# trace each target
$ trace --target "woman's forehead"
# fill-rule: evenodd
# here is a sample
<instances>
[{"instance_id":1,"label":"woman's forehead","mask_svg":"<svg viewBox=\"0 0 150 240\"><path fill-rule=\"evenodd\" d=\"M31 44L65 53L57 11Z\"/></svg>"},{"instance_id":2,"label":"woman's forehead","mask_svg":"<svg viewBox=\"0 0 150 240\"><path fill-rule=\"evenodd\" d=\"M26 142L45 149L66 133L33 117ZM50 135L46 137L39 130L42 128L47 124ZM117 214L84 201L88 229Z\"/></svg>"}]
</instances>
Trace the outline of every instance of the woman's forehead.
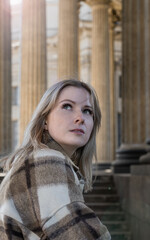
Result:
<instances>
[{"instance_id":1,"label":"woman's forehead","mask_svg":"<svg viewBox=\"0 0 150 240\"><path fill-rule=\"evenodd\" d=\"M82 87L68 86L64 88L63 88L60 93L57 100L59 102L65 100L70 100L74 102L84 103L88 104L87 103L91 105L92 104L91 101L91 96L89 92L84 88Z\"/></svg>"}]
</instances>

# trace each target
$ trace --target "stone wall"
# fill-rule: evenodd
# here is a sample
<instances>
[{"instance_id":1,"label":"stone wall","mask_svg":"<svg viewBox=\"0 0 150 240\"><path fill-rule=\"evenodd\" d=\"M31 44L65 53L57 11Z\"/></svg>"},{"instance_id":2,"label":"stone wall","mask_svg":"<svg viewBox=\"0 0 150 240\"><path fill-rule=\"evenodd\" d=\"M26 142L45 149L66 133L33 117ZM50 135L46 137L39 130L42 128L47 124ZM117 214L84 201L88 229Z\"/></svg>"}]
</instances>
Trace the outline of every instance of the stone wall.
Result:
<instances>
[{"instance_id":1,"label":"stone wall","mask_svg":"<svg viewBox=\"0 0 150 240\"><path fill-rule=\"evenodd\" d=\"M116 185L118 189L118 194L119 194L122 205L123 210L127 213L126 214L128 220L132 235L132 240L149 240L150 238L150 184L150 165L135 165L131 167L131 174L115 174L114 177Z\"/></svg>"}]
</instances>

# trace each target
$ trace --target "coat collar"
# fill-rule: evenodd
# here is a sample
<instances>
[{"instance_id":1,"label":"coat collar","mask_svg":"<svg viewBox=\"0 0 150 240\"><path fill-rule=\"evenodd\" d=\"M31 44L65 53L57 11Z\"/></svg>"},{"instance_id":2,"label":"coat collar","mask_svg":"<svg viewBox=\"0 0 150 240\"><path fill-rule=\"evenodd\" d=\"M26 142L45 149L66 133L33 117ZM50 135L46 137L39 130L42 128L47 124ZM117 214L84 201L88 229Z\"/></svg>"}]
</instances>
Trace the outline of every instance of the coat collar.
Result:
<instances>
[{"instance_id":1,"label":"coat collar","mask_svg":"<svg viewBox=\"0 0 150 240\"><path fill-rule=\"evenodd\" d=\"M76 171L80 170L79 169L69 156L68 156L64 150L61 146L62 145L59 145L51 136L46 143L45 143L48 148L51 149L55 150L62 153L69 163L70 162L72 164Z\"/></svg>"}]
</instances>

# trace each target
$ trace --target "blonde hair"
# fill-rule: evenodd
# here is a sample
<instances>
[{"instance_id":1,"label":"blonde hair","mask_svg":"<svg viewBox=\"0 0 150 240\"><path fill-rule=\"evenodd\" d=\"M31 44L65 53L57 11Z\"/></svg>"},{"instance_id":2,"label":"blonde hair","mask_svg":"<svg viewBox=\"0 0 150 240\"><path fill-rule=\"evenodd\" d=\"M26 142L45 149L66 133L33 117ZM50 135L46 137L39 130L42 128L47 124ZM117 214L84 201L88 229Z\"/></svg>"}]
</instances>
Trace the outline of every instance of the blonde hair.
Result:
<instances>
[{"instance_id":1,"label":"blonde hair","mask_svg":"<svg viewBox=\"0 0 150 240\"><path fill-rule=\"evenodd\" d=\"M36 149L43 148L48 148L42 141L45 128L45 121L47 116L55 105L55 104L60 93L65 87L69 86L73 86L78 88L82 88L86 89L89 93L91 97L91 101L93 109L94 126L89 140L86 145L76 150L75 154L71 157L73 161L79 162L79 168L82 174L86 180L85 187L85 191L91 190L92 186L92 162L93 158L97 159L96 152L96 134L100 126L101 120L101 114L98 99L95 90L89 85L83 82L73 79L65 80L58 82L48 89L43 96L40 101L25 132L24 138L22 144L11 156L7 158L6 167L8 171L11 167L15 159L22 161L28 156L33 153Z\"/></svg>"}]
</instances>

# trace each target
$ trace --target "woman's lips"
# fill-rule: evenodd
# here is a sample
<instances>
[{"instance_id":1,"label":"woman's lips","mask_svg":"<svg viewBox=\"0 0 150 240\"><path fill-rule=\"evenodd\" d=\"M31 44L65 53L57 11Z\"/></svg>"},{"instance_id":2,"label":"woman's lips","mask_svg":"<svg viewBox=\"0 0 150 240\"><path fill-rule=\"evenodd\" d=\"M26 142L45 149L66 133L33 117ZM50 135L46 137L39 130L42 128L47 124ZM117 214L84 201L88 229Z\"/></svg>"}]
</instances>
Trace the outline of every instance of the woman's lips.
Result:
<instances>
[{"instance_id":1,"label":"woman's lips","mask_svg":"<svg viewBox=\"0 0 150 240\"><path fill-rule=\"evenodd\" d=\"M71 132L83 134L85 133L83 129L75 129L71 130Z\"/></svg>"}]
</instances>

